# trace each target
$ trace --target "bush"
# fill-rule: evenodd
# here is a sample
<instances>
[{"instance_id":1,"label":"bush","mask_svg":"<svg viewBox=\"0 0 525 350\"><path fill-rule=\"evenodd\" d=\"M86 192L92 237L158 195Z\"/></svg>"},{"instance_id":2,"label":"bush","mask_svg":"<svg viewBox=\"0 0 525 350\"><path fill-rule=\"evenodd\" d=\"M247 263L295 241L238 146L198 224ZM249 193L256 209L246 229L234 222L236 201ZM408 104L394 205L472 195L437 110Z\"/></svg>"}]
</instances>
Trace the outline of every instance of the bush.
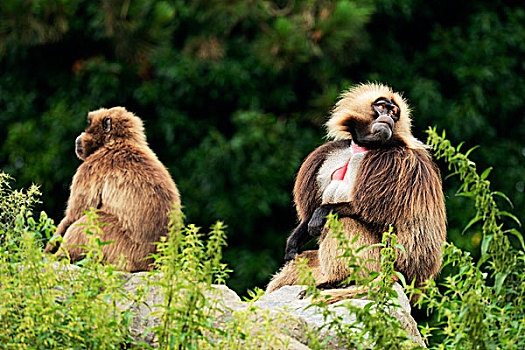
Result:
<instances>
[{"instance_id":1,"label":"bush","mask_svg":"<svg viewBox=\"0 0 525 350\"><path fill-rule=\"evenodd\" d=\"M135 294L128 293L121 287L128 281L111 265L103 264L100 245L110 243L100 241L102 223L98 222L99 217L93 209L86 212L88 217L85 232L89 237L85 258L77 263L82 268L69 264L68 259L58 260L56 256L43 253L43 242L53 235L56 227L43 211L38 221L33 218L30 206L37 202L38 189L34 186L28 191L10 191L9 176L1 174L2 241L0 245L0 325L1 329L0 342L6 348L29 349L110 349L128 346L151 347L145 343L131 337L130 328L134 316L131 311L119 309L119 304L144 303L151 287L160 287L164 301L159 305L145 305L158 309L150 314L160 318L161 324L145 331L155 333L160 348L196 349L237 348L240 340L246 346L257 344L271 349L284 343L273 335L278 332L279 317L271 316L267 313L254 319L249 312L233 312L229 334L216 328L214 321L220 301L207 299L204 294L212 289L212 284L223 284L229 270L221 261L222 249L225 244L224 224L217 222L206 239L195 225L184 225L180 208L175 208L170 214L169 238L159 243L158 253L154 255L156 269L145 276L145 283L139 286Z\"/></svg>"}]
</instances>

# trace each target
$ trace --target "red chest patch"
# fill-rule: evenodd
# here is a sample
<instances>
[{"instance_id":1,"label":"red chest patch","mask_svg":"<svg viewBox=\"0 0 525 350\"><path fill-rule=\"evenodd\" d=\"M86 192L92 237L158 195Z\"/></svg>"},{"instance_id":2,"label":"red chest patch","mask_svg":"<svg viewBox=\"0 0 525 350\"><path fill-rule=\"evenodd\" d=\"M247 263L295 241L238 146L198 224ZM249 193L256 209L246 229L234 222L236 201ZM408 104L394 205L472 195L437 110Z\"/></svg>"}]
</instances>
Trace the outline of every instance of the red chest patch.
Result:
<instances>
[{"instance_id":1,"label":"red chest patch","mask_svg":"<svg viewBox=\"0 0 525 350\"><path fill-rule=\"evenodd\" d=\"M331 176L331 180L336 180L343 181L348 169L348 165L351 159L351 157L350 157L347 162L344 166L337 169L333 172ZM351 147L353 155L354 154L363 153L369 151L368 149L359 146L352 142Z\"/></svg>"},{"instance_id":2,"label":"red chest patch","mask_svg":"<svg viewBox=\"0 0 525 350\"><path fill-rule=\"evenodd\" d=\"M348 168L348 164L349 164L351 157L346 164L342 167L337 169L333 172L331 176L331 180L338 180L342 181L344 178L346 174Z\"/></svg>"}]
</instances>

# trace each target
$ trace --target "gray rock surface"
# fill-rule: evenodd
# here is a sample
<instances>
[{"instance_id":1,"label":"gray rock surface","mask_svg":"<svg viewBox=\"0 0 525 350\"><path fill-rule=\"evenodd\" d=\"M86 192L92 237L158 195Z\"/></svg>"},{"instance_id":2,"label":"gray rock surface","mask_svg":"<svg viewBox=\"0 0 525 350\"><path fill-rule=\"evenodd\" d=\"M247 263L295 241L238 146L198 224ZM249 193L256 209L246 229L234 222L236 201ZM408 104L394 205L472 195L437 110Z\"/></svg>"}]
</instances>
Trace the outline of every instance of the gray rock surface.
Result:
<instances>
[{"instance_id":1,"label":"gray rock surface","mask_svg":"<svg viewBox=\"0 0 525 350\"><path fill-rule=\"evenodd\" d=\"M269 341L266 345L262 344L255 346L262 348L285 348L295 350L309 349L308 345L310 333L322 326L325 322L321 313L316 307L306 308L311 302L310 298L298 299L298 294L305 288L301 286L287 286L268 294L264 295L258 300L252 303L242 302L239 296L226 286L213 285L211 290L205 293L208 300L220 300L214 312L215 319L214 326L227 332L237 317L243 314L243 331L258 336L261 342ZM155 347L157 343L153 333L146 333L147 329L160 323L159 316L151 316L151 312L157 309L151 306L162 303L162 294L157 286L150 286L146 301L138 304L131 301L121 303L119 307L123 310L131 310L135 315L131 328L132 334L137 338ZM401 320L402 324L416 344L424 346L415 321L410 315L410 304L400 285L396 284L394 288L398 291L400 308L394 311L394 316ZM146 283L146 278L155 278L144 273L129 274L123 273L122 277L128 279L122 288L133 294ZM338 302L330 306L330 310L334 310L336 315L343 318L344 322L355 322L355 317L348 314L345 308L338 306L348 302L363 308L370 300L351 299ZM339 349L337 338L331 338L334 334L325 332L320 335L330 338L325 348ZM262 325L273 327L271 333L275 339L265 339ZM283 346L268 345L277 343Z\"/></svg>"},{"instance_id":2,"label":"gray rock surface","mask_svg":"<svg viewBox=\"0 0 525 350\"><path fill-rule=\"evenodd\" d=\"M325 321L320 309L316 307L307 307L312 303L311 298L297 299L297 295L306 288L303 286L285 286L277 290L263 296L253 304L263 309L280 310L295 318L304 320L308 329L316 329L321 327L327 322L331 321L334 317L330 317ZM423 347L426 347L417 328L417 324L410 314L411 310L408 298L404 293L400 284L396 283L393 288L398 292L398 302L401 307L392 311L393 315L400 320L403 327L408 333L415 343ZM347 310L343 306L346 302L362 308L370 302L370 300L358 299L350 299L334 303L328 308L335 313L335 317L341 317L346 324L353 323L357 320L354 315L349 314ZM332 348L338 348L336 340L327 344ZM324 336L335 336L332 332Z\"/></svg>"}]
</instances>

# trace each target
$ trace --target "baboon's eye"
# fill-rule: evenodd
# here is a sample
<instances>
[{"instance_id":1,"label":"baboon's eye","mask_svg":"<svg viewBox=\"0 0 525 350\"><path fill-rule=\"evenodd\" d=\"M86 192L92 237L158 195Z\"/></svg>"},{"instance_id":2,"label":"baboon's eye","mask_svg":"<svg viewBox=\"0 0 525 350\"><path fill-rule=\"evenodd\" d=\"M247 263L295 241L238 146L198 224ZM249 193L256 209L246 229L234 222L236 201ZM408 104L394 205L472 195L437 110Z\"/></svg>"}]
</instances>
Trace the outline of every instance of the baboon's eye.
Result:
<instances>
[{"instance_id":1,"label":"baboon's eye","mask_svg":"<svg viewBox=\"0 0 525 350\"><path fill-rule=\"evenodd\" d=\"M111 118L109 117L105 117L103 120L103 129L105 133L109 133L110 132L112 127L111 122Z\"/></svg>"},{"instance_id":2,"label":"baboon's eye","mask_svg":"<svg viewBox=\"0 0 525 350\"><path fill-rule=\"evenodd\" d=\"M87 125L88 127L91 126L92 120L92 118L87 118Z\"/></svg>"},{"instance_id":3,"label":"baboon's eye","mask_svg":"<svg viewBox=\"0 0 525 350\"><path fill-rule=\"evenodd\" d=\"M395 116L398 116L399 110L400 109L395 106L394 105L390 111L390 115L391 114Z\"/></svg>"},{"instance_id":4,"label":"baboon's eye","mask_svg":"<svg viewBox=\"0 0 525 350\"><path fill-rule=\"evenodd\" d=\"M399 120L399 116L400 110L397 104L392 100L382 97L380 97L372 104L373 108L378 115L388 113L396 123Z\"/></svg>"}]
</instances>

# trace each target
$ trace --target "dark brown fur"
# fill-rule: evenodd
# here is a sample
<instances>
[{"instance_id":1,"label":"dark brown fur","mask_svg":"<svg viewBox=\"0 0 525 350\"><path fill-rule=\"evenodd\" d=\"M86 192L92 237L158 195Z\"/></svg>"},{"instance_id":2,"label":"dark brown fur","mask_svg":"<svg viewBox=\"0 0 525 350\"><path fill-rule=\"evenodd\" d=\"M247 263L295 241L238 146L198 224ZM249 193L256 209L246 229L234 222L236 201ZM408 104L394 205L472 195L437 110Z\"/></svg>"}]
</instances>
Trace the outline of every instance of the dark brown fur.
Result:
<instances>
[{"instance_id":1,"label":"dark brown fur","mask_svg":"<svg viewBox=\"0 0 525 350\"><path fill-rule=\"evenodd\" d=\"M354 191L354 205L355 213L360 221L371 225L380 240L381 235L391 224L399 237L398 242L406 249L406 255L399 254L397 265L397 270L403 273L408 282L415 279L418 286L425 280L438 274L441 264L441 247L446 237L446 215L439 171L426 150L397 147L391 149L370 151L363 162L361 170L358 174Z\"/></svg>"},{"instance_id":2,"label":"dark brown fur","mask_svg":"<svg viewBox=\"0 0 525 350\"><path fill-rule=\"evenodd\" d=\"M139 271L151 269L151 259L146 258L157 251L154 242L159 242L161 237L167 234L168 212L175 206L180 206L180 199L177 187L166 169L147 145L141 120L121 107L102 109L88 113L89 126L76 141L76 154L85 161L79 166L73 178L65 217L57 227L56 235L63 236L63 245L73 262L83 259L84 249L75 245L88 245L88 240L84 231L87 218L84 212L92 208L97 209L98 221L103 223L101 241L115 241L101 247L106 262L117 263L120 256L125 256L125 264L119 267L128 271ZM104 118L111 118L111 129L108 133L104 131ZM55 252L60 248L50 243L46 248L46 252Z\"/></svg>"},{"instance_id":3,"label":"dark brown fur","mask_svg":"<svg viewBox=\"0 0 525 350\"><path fill-rule=\"evenodd\" d=\"M377 144L367 144L371 149L365 156L359 167L349 202L321 204L321 195L316 180L320 168L331 151L342 145L342 141L330 142L318 148L308 156L299 171L294 189L294 196L300 221L308 220L319 206L325 207L337 213L349 240L358 235L354 248L381 242L382 235L391 224L398 237L398 242L406 249L406 255L398 254L396 270L402 273L409 282L414 279L419 287L424 281L437 275L441 265L441 247L446 237L446 215L439 171L424 146L411 135L409 110L404 100L388 88L380 85L362 85L345 94L338 104L328 125L331 137L349 142L353 135L358 145L360 135L368 138L374 118L370 104L379 97L389 98L401 107L401 117L394 127L392 137ZM319 238L319 250L311 265L315 267L313 274L318 284L330 284L335 285L348 277L350 273L344 259L337 258L341 253L336 239L326 227ZM272 279L266 291L270 292L282 286L296 283L299 275L292 260ZM372 271L379 271L380 252L378 247L361 251L364 259L374 259L367 262L367 268ZM309 251L308 256L316 254Z\"/></svg>"}]
</instances>

